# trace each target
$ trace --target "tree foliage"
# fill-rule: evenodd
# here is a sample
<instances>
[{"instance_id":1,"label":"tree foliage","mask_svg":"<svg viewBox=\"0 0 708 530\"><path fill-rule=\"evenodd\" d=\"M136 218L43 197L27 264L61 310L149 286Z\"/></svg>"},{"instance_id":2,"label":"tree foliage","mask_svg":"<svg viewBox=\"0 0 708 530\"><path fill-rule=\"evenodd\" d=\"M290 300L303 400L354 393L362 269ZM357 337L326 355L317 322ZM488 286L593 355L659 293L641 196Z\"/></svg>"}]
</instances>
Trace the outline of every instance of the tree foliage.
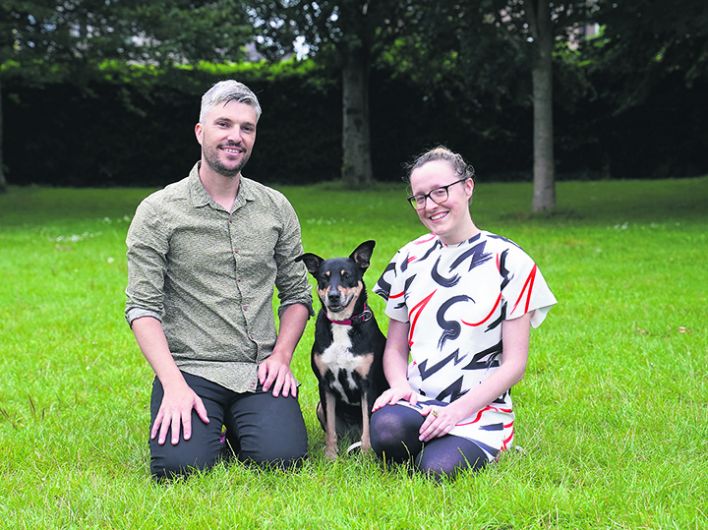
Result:
<instances>
[{"instance_id":1,"label":"tree foliage","mask_svg":"<svg viewBox=\"0 0 708 530\"><path fill-rule=\"evenodd\" d=\"M144 64L179 64L201 60L237 61L243 57L243 46L251 34L238 0L214 0L202 2L186 0L166 0L146 2L137 0L36 0L12 1L2 0L0 4L0 91L7 78L20 77L27 83L40 85L48 82L67 81L84 88L101 73L101 65L110 60L135 61ZM0 191L6 186L0 147ZM2 109L0 105L0 130L2 125Z\"/></svg>"},{"instance_id":2,"label":"tree foliage","mask_svg":"<svg viewBox=\"0 0 708 530\"><path fill-rule=\"evenodd\" d=\"M546 0L481 0L477 2L461 2L453 0L445 0L424 5L416 19L421 32L404 37L388 62L401 65L422 83L427 81L432 97L441 96L460 107L462 112L472 117L483 107L500 108L507 105L534 106L534 211L550 210L555 206L553 136L553 68L554 50L581 43L583 26L596 8L593 2L582 0L569 0L550 2ZM492 124L470 122L471 131L487 135L497 134L501 129Z\"/></svg>"},{"instance_id":3,"label":"tree foliage","mask_svg":"<svg viewBox=\"0 0 708 530\"><path fill-rule=\"evenodd\" d=\"M611 98L617 115L644 102L652 91L668 77L679 78L688 89L708 76L708 10L703 0L678 0L671 2L652 0L636 0L632 2L600 2L595 20L602 26L602 32L587 50L587 56L592 62L592 73L597 74L609 69L621 80L610 85L598 85L598 90L603 98Z\"/></svg>"},{"instance_id":4,"label":"tree foliage","mask_svg":"<svg viewBox=\"0 0 708 530\"><path fill-rule=\"evenodd\" d=\"M326 61L340 61L350 50L361 48L366 50L368 56L374 59L385 50L395 36L406 32L406 23L411 21L411 16L418 11L417 2L410 0L395 1L391 0L325 0L321 1L299 0L267 0L250 2L249 10L258 36L259 50L270 59L278 59L293 53L293 43L301 36L312 54Z\"/></svg>"},{"instance_id":5,"label":"tree foliage","mask_svg":"<svg viewBox=\"0 0 708 530\"><path fill-rule=\"evenodd\" d=\"M0 1L1 26L0 65L19 63L24 67L21 75L33 75L37 70L24 71L25 65L43 66L42 74L57 70L56 66L81 70L96 66L103 60L113 58L163 64L200 60L237 61L243 57L243 46L252 35L238 0L215 0L198 2L189 0L167 0L146 2L138 0L44 0L40 1Z\"/></svg>"},{"instance_id":6,"label":"tree foliage","mask_svg":"<svg viewBox=\"0 0 708 530\"><path fill-rule=\"evenodd\" d=\"M414 10L417 3L412 1L371 0L270 0L251 2L250 12L260 37L260 47L268 57L281 57L285 54L292 53L294 40L301 38L319 60L330 63L340 71L342 84L342 178L347 185L358 186L369 182L373 179L371 158L369 86L371 65L397 34L405 32L408 27L405 23L406 17Z\"/></svg>"}]
</instances>

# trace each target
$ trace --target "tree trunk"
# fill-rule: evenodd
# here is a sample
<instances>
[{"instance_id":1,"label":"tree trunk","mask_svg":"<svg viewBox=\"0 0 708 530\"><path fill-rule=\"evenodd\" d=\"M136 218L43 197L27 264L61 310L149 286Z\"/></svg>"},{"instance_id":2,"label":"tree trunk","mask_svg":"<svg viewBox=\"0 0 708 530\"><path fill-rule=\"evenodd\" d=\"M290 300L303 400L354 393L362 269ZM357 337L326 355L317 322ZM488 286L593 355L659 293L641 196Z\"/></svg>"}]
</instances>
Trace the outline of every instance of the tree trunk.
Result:
<instances>
[{"instance_id":1,"label":"tree trunk","mask_svg":"<svg viewBox=\"0 0 708 530\"><path fill-rule=\"evenodd\" d=\"M553 134L553 96L552 92L553 78L552 65L553 33L548 0L533 1L527 0L527 14L534 38L533 64L532 68L534 127L533 202L532 206L533 212L552 211L556 207L555 186L554 138Z\"/></svg>"},{"instance_id":2,"label":"tree trunk","mask_svg":"<svg viewBox=\"0 0 708 530\"><path fill-rule=\"evenodd\" d=\"M343 58L342 79L342 142L343 156L341 174L344 184L353 187L372 182L372 171L370 146L369 103L369 67L365 52L360 49L349 49Z\"/></svg>"},{"instance_id":3,"label":"tree trunk","mask_svg":"<svg viewBox=\"0 0 708 530\"><path fill-rule=\"evenodd\" d=\"M7 190L7 183L4 171L3 142L3 116L2 93L2 82L0 79L0 193L5 193Z\"/></svg>"}]
</instances>

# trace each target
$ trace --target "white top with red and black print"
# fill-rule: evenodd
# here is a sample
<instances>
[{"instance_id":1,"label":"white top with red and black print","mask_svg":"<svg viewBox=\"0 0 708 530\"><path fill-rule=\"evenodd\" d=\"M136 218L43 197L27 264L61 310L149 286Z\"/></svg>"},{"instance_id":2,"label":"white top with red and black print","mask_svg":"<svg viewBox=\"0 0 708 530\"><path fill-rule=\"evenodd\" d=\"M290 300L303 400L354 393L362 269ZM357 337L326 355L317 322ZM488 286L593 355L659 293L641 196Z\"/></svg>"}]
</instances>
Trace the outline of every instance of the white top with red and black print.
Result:
<instances>
[{"instance_id":1,"label":"white top with red and black print","mask_svg":"<svg viewBox=\"0 0 708 530\"><path fill-rule=\"evenodd\" d=\"M556 301L536 264L518 245L506 238L483 230L470 239L456 245L446 245L435 235L427 234L409 243L398 251L377 282L373 290L387 301L386 312L390 318L410 324L408 340L411 356L407 376L411 387L422 396L421 403L433 401L448 403L455 400L484 381L499 367L502 353L502 322L520 317L529 312L532 327L538 327ZM458 422L449 434L471 440L483 448L491 460L511 446L514 435L514 417L510 392L506 391L489 405Z\"/></svg>"}]
</instances>

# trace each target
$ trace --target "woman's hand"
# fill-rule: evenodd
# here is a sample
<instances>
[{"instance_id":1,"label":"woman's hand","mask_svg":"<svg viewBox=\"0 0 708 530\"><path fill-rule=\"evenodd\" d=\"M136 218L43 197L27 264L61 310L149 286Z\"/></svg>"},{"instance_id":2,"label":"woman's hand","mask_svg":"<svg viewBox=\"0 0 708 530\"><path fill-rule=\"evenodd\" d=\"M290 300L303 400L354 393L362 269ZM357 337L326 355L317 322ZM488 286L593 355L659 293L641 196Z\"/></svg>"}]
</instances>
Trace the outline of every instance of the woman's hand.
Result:
<instances>
[{"instance_id":1,"label":"woman's hand","mask_svg":"<svg viewBox=\"0 0 708 530\"><path fill-rule=\"evenodd\" d=\"M524 373L528 356L528 349L530 322L530 314L526 313L522 317L502 322L503 353L500 367L487 379L473 390L468 392L452 403L443 407L434 405L424 407L421 413L426 419L420 429L419 434L419 439L424 442L448 434L457 423L488 405L522 378Z\"/></svg>"},{"instance_id":2,"label":"woman's hand","mask_svg":"<svg viewBox=\"0 0 708 530\"><path fill-rule=\"evenodd\" d=\"M463 405L465 404L457 401L446 406L428 405L424 406L420 414L426 417L426 418L419 431L419 440L426 442L433 439L447 435L458 422L470 415L470 410Z\"/></svg>"},{"instance_id":3,"label":"woman's hand","mask_svg":"<svg viewBox=\"0 0 708 530\"><path fill-rule=\"evenodd\" d=\"M401 400L407 401L413 405L415 405L418 399L418 394L412 390L409 384L405 383L402 383L385 391L375 400L372 411L376 411L386 405L394 404Z\"/></svg>"}]
</instances>

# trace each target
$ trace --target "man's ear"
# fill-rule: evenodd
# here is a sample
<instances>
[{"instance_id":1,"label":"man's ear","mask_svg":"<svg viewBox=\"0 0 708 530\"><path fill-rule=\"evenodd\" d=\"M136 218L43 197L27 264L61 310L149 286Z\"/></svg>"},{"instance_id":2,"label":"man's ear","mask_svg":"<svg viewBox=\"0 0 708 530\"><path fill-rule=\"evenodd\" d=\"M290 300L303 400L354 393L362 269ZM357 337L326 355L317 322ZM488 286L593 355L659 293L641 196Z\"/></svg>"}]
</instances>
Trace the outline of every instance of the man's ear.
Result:
<instances>
[{"instance_id":1,"label":"man's ear","mask_svg":"<svg viewBox=\"0 0 708 530\"><path fill-rule=\"evenodd\" d=\"M374 240L369 240L362 243L354 250L350 256L351 260L352 258L362 271L362 274L367 270L370 264L370 259L374 248L376 244Z\"/></svg>"},{"instance_id":2,"label":"man's ear","mask_svg":"<svg viewBox=\"0 0 708 530\"><path fill-rule=\"evenodd\" d=\"M197 141L200 145L202 144L202 140L203 128L201 123L197 122L195 125L194 130Z\"/></svg>"},{"instance_id":3,"label":"man's ear","mask_svg":"<svg viewBox=\"0 0 708 530\"><path fill-rule=\"evenodd\" d=\"M295 262L301 261L305 263L307 269L313 276L317 277L317 274L322 263L324 261L323 258L311 253L306 253L295 258Z\"/></svg>"}]
</instances>

